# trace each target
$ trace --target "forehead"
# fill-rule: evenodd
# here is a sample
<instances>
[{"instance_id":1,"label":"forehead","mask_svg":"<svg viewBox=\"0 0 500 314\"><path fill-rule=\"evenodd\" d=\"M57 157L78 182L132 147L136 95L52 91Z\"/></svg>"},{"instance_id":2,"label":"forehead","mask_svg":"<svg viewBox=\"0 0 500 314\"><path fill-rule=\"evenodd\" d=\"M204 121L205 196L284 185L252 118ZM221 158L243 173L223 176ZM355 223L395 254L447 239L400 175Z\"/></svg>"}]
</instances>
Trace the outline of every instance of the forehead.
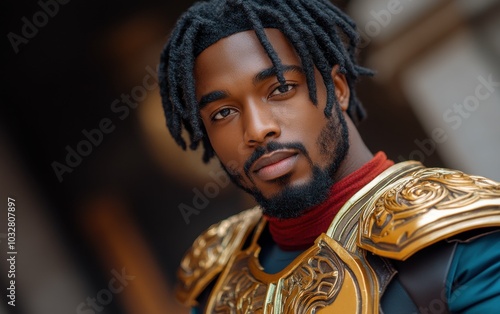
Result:
<instances>
[{"instance_id":1,"label":"forehead","mask_svg":"<svg viewBox=\"0 0 500 314\"><path fill-rule=\"evenodd\" d=\"M195 60L195 76L197 91L206 89L208 85L214 85L214 80L221 81L233 81L236 79L242 79L245 75L251 77L263 70L272 67L272 62L253 30L249 30L231 35L220 40L203 51ZM280 30L274 29L265 29L266 34L269 41L283 64L294 65L301 65L300 60L294 48Z\"/></svg>"}]
</instances>

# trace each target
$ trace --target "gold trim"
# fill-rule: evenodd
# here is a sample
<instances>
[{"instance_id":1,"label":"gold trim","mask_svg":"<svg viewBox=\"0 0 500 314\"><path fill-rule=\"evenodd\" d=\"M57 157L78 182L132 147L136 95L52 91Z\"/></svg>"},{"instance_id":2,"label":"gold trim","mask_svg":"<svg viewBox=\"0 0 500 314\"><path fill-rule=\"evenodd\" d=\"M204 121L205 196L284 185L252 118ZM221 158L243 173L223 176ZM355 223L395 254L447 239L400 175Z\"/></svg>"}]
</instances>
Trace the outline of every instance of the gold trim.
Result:
<instances>
[{"instance_id":1,"label":"gold trim","mask_svg":"<svg viewBox=\"0 0 500 314\"><path fill-rule=\"evenodd\" d=\"M500 183L478 176L471 176L455 170L436 168L425 168L416 171L399 179L378 192L364 207L359 228L359 238L358 245L362 248L381 256L402 260L406 259L416 252L425 247L451 236L477 228L500 226Z\"/></svg>"},{"instance_id":2,"label":"gold trim","mask_svg":"<svg viewBox=\"0 0 500 314\"><path fill-rule=\"evenodd\" d=\"M262 213L259 207L254 207L213 225L196 239L193 245L187 252L183 258L177 274L179 281L176 291L176 296L178 300L186 306L197 306L196 298L206 287L224 268L233 254L239 250L254 227L262 216Z\"/></svg>"},{"instance_id":3,"label":"gold trim","mask_svg":"<svg viewBox=\"0 0 500 314\"><path fill-rule=\"evenodd\" d=\"M374 193L372 190L376 191L386 186L401 176L416 169L423 168L421 163L414 161L408 161L396 164L387 169L352 196L342 207L339 212L335 217L326 233L331 238L341 242L342 242L338 235L349 233L347 231L348 226L356 225L357 224L362 207L366 201L367 197L371 197ZM355 251L357 246L356 241L352 241L348 246L350 251Z\"/></svg>"}]
</instances>

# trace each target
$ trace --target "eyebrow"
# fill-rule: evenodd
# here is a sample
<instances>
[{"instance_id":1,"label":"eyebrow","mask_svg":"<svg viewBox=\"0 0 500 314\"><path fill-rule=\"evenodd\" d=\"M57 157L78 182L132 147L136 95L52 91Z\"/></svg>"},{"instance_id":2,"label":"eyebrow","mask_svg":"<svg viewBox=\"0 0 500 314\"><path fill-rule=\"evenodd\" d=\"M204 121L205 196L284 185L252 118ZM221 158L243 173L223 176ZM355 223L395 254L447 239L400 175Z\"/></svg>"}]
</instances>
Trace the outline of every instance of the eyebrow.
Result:
<instances>
[{"instance_id":1,"label":"eyebrow","mask_svg":"<svg viewBox=\"0 0 500 314\"><path fill-rule=\"evenodd\" d=\"M199 110L203 109L205 107L210 103L213 102L229 97L229 93L226 91L219 90L217 91L211 92L201 97L200 101L199 102Z\"/></svg>"},{"instance_id":2,"label":"eyebrow","mask_svg":"<svg viewBox=\"0 0 500 314\"><path fill-rule=\"evenodd\" d=\"M222 90L217 90L202 96L200 100L198 105L200 110L202 109L212 102L213 102L229 97L229 92ZM277 70L274 66L263 70L256 75L253 80L253 84L255 85L259 83L277 75ZM283 73L287 73L292 72L303 74L305 73L302 67L295 65L283 65Z\"/></svg>"},{"instance_id":3,"label":"eyebrow","mask_svg":"<svg viewBox=\"0 0 500 314\"><path fill-rule=\"evenodd\" d=\"M253 84L255 85L261 82L277 75L277 71L276 67L273 66L258 73L253 80ZM283 73L287 73L292 72L303 74L305 73L302 67L301 67L297 65L283 65Z\"/></svg>"}]
</instances>

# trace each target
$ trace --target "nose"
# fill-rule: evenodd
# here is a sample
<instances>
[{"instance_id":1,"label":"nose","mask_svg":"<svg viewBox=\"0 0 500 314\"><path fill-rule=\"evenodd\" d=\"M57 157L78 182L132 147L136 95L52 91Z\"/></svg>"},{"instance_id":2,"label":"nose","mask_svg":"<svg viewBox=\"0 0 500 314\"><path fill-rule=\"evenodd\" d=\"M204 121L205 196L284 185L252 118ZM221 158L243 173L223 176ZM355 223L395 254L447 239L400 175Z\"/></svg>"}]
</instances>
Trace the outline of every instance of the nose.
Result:
<instances>
[{"instance_id":1,"label":"nose","mask_svg":"<svg viewBox=\"0 0 500 314\"><path fill-rule=\"evenodd\" d=\"M281 134L281 130L280 125L273 112L271 107L272 105L262 102L248 102L246 108L244 116L244 140L247 145L250 146L260 145L273 138L279 137Z\"/></svg>"}]
</instances>

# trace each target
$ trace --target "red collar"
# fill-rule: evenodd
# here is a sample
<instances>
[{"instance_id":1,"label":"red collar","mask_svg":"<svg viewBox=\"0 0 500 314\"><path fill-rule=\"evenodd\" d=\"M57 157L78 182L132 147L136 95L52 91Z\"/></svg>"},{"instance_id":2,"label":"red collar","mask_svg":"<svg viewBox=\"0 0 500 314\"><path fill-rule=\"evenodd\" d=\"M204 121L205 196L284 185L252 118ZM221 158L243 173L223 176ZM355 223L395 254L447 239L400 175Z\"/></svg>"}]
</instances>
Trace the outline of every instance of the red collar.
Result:
<instances>
[{"instance_id":1,"label":"red collar","mask_svg":"<svg viewBox=\"0 0 500 314\"><path fill-rule=\"evenodd\" d=\"M273 239L281 249L287 251L304 250L310 247L321 233L326 232L335 216L344 204L348 200L358 191L385 170L394 164L383 152L378 152L368 163L333 185L331 189L329 198L321 204L314 207L308 211L301 217L284 220L266 216L269 223L269 230Z\"/></svg>"}]
</instances>

